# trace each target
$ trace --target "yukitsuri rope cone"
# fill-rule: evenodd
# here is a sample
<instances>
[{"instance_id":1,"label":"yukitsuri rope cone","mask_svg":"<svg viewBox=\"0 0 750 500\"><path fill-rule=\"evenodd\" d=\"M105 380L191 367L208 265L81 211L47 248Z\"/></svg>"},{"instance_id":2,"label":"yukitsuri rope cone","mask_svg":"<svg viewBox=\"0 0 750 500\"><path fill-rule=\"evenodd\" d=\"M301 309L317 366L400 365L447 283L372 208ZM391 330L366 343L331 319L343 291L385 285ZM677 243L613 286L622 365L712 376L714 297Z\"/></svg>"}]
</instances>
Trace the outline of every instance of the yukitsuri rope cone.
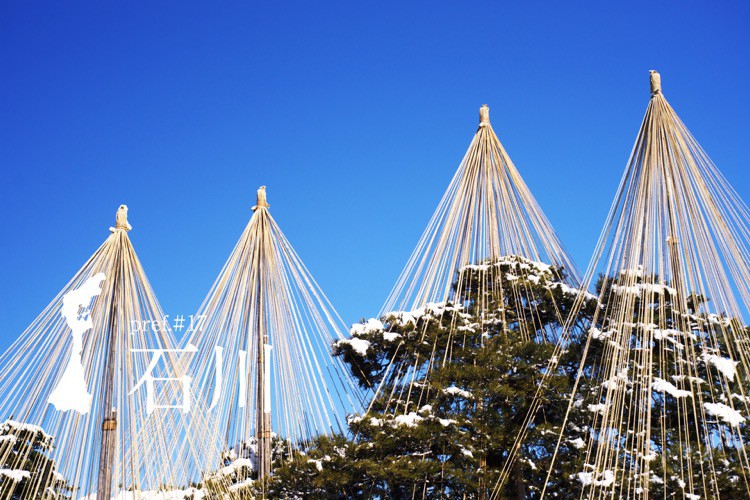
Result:
<instances>
[{"instance_id":1,"label":"yukitsuri rope cone","mask_svg":"<svg viewBox=\"0 0 750 500\"><path fill-rule=\"evenodd\" d=\"M529 359L556 345L571 301L591 299L589 294L579 292L579 275L550 224L497 137L490 122L488 106L484 105L479 110L479 125L468 150L378 318L351 327L352 338L335 345L362 384L377 390L366 415L352 418L355 433L376 440L381 426L390 424L405 436L398 451L405 467L422 468L423 484L415 484L410 494L418 497L453 493L440 479L444 471L415 463L421 459L435 465L443 455L458 475L472 468L470 481L480 478L470 489L482 499L495 483L496 474L514 466L509 460L522 443L523 437L506 445L495 442L483 431L492 428L492 413L499 403L499 389L451 379L450 365L475 364L487 373L502 370L497 366L478 366L482 351L511 353L524 345ZM435 436L426 427L437 421L456 427L461 435L480 434L487 440L471 449L446 442L450 452L428 444L420 436ZM536 398L509 401L500 412L515 440L516 417L522 421L530 407L539 404ZM544 359L535 373L542 374L550 359ZM459 421L450 416L459 414L466 418ZM516 477L524 476L516 465Z\"/></svg>"},{"instance_id":2,"label":"yukitsuri rope cone","mask_svg":"<svg viewBox=\"0 0 750 500\"><path fill-rule=\"evenodd\" d=\"M496 135L490 123L488 105L480 107L480 121L478 129L465 155L427 227L384 305L380 315L394 310L404 311L421 307L430 302L446 301L454 294L453 287L457 270L466 265L493 262L505 256L516 256L566 269L571 285L579 281L574 264L563 248L550 224Z\"/></svg>"},{"instance_id":3,"label":"yukitsuri rope cone","mask_svg":"<svg viewBox=\"0 0 750 500\"><path fill-rule=\"evenodd\" d=\"M545 486L547 496L554 496L559 483L573 479L580 487L580 498L745 498L750 496L750 464L748 458L749 380L750 339L747 325L750 281L750 211L703 151L663 96L659 73L651 71L651 99L584 283L591 288L595 285L600 301L585 346L576 385L558 441L557 457L550 468Z\"/></svg>"},{"instance_id":4,"label":"yukitsuri rope cone","mask_svg":"<svg viewBox=\"0 0 750 500\"><path fill-rule=\"evenodd\" d=\"M182 409L150 408L148 384L136 385L145 374L153 353L145 350L167 349L151 373L153 377L174 378L182 376L174 339L128 236L127 206L122 205L116 213L116 225L107 239L36 319L0 358L0 498L148 499L193 492L189 485L200 480L202 470L208 468L192 450L206 451L206 446L195 441L201 435L187 428ZM184 400L179 388L159 387L158 383L154 406L163 406L177 397L177 406ZM184 447L188 455L178 455L173 444L182 440L190 444Z\"/></svg>"},{"instance_id":5,"label":"yukitsuri rope cone","mask_svg":"<svg viewBox=\"0 0 750 500\"><path fill-rule=\"evenodd\" d=\"M224 467L208 476L209 490L215 477L233 482L231 493L239 498L262 495L274 462L286 453L301 450L317 435L346 432L345 415L362 409L362 394L338 359L331 356L331 344L344 338L345 326L271 215L264 185L258 191L252 217L195 317L202 323L188 339L189 345L198 346L200 355L192 362L198 387L208 389L203 394L208 410L206 431L224 448Z\"/></svg>"}]
</instances>

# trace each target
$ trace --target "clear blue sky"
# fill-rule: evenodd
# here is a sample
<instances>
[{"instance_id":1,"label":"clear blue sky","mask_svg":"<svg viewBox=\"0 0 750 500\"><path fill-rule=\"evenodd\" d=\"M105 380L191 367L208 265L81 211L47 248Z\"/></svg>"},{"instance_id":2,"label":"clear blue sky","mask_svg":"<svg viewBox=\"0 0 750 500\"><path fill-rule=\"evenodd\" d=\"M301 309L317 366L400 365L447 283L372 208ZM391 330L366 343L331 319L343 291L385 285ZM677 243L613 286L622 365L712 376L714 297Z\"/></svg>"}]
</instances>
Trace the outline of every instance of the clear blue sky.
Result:
<instances>
[{"instance_id":1,"label":"clear blue sky","mask_svg":"<svg viewBox=\"0 0 750 500\"><path fill-rule=\"evenodd\" d=\"M580 268L586 267L648 102L648 69L660 70L667 99L745 200L750 200L747 145L750 110L750 10L744 2L600 2L434 2L405 5L401 2L220 2L63 2L5 2L0 9L0 158L3 176L0 185L0 349L5 349L59 291L108 234L118 204L130 206L131 238L166 313L187 315L197 309L250 216L257 186L267 184L271 212L347 323L377 313L473 137L479 105L489 104L494 128Z\"/></svg>"}]
</instances>

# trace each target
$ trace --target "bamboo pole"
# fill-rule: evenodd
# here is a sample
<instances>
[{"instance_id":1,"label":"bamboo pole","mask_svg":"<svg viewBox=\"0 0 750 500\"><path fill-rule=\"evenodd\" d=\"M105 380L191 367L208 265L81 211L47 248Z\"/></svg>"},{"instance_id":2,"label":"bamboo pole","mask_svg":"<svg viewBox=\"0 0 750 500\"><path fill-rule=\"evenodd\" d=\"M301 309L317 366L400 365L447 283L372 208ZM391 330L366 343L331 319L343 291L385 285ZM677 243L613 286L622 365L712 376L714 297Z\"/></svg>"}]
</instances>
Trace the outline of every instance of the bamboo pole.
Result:
<instances>
[{"instance_id":1,"label":"bamboo pole","mask_svg":"<svg viewBox=\"0 0 750 500\"><path fill-rule=\"evenodd\" d=\"M270 256L266 254L270 248L270 229L266 220L262 218L259 222L261 231L257 257L255 261L256 271L256 326L257 344L256 392L257 396L256 405L256 431L258 479L261 483L270 475L271 465L271 419L270 396L270 362L267 358L269 349L265 312L268 306L266 294L267 276ZM261 210L260 216L264 216L269 206L266 200L265 187L261 187L258 191L257 204L253 211Z\"/></svg>"},{"instance_id":2,"label":"bamboo pole","mask_svg":"<svg viewBox=\"0 0 750 500\"><path fill-rule=\"evenodd\" d=\"M122 265L122 244L117 247L111 284L112 288L112 299L109 312L109 330L106 362L103 374L102 389L102 405L101 409L102 419L102 435L97 490L97 500L110 500L112 490L113 474L117 440L117 411L113 406L116 351L118 336L118 300L120 300L120 273ZM114 232L122 232L119 238L127 238L126 233L130 230L130 226L127 222L127 209L123 204L118 210Z\"/></svg>"}]
</instances>

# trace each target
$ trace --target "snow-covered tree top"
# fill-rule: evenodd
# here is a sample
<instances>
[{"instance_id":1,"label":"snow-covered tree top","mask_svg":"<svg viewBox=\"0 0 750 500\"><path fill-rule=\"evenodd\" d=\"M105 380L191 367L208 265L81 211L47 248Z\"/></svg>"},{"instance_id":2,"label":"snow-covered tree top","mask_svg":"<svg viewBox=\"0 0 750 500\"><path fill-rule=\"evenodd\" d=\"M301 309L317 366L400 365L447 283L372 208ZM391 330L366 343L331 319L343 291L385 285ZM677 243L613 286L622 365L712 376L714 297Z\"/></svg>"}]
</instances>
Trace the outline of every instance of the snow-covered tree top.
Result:
<instances>
[{"instance_id":1,"label":"snow-covered tree top","mask_svg":"<svg viewBox=\"0 0 750 500\"><path fill-rule=\"evenodd\" d=\"M45 432L41 426L20 422L9 419L0 424L0 435L10 435L19 434L24 432L28 432L37 436L44 445L50 445L53 439L50 435Z\"/></svg>"}]
</instances>

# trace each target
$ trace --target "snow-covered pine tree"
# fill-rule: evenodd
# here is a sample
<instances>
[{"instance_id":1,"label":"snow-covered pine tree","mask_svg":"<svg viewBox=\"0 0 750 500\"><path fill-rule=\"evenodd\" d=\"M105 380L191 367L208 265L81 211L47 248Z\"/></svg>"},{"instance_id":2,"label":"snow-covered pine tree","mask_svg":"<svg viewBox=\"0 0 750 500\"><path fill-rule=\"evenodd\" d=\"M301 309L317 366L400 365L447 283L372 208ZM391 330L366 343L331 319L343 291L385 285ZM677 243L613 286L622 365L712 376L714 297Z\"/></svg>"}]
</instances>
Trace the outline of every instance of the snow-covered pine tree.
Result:
<instances>
[{"instance_id":1,"label":"snow-covered pine tree","mask_svg":"<svg viewBox=\"0 0 750 500\"><path fill-rule=\"evenodd\" d=\"M6 419L0 426L0 498L7 500L18 500L41 499L47 500L71 498L71 487L57 469L57 465L48 455L52 445L53 438L44 432L41 427Z\"/></svg>"},{"instance_id":2,"label":"snow-covered pine tree","mask_svg":"<svg viewBox=\"0 0 750 500\"><path fill-rule=\"evenodd\" d=\"M497 472L523 426L529 404L547 367L558 326L550 309L554 302L565 317L577 294L554 277L562 271L515 257L494 264L466 267L460 272L469 274L467 292L453 302L429 305L416 311L391 313L353 326L351 339L337 342L335 352L345 360L363 387L381 387L367 414L351 416L349 422L354 440L341 436L318 439L305 449L299 449L277 466L269 494L324 498L483 497L495 482ZM747 456L750 433L739 410L748 400L748 376L725 344L723 331L734 330L733 338L750 338L750 330L737 319L706 313L707 298L694 294L687 299L688 311L680 312L673 289L657 277L600 277L595 291L601 299L596 325L588 325L597 302L588 296L554 372L546 377L542 403L522 444L511 479L502 491L492 491L497 498L537 498L543 485L585 348L587 354L546 494L554 499L579 497L583 488L595 483L603 486L616 480L614 474L596 473L586 466L601 445L595 421L615 394L642 390L650 392L650 495L661 496L699 490L706 497L742 498L747 487L741 457ZM631 324L628 369L612 374L603 373L612 349L612 328L620 324ZM517 332L518 318L508 312L525 309L539 314L545 327L530 338ZM608 452L626 455L636 432L626 432L621 447ZM622 294L631 295L630 318L620 318ZM637 468L640 458L618 460ZM649 352L652 368L645 369L643 354ZM480 309L494 313L481 319L474 313ZM650 337L651 346L635 345ZM715 470L713 475L686 471ZM406 399L404 391L420 391ZM639 372L652 373L646 382ZM701 360L688 367L688 358ZM532 271L522 272L521 266L531 266ZM493 303L479 308L482 299ZM503 295L503 304L491 298ZM731 402L721 394L731 394Z\"/></svg>"},{"instance_id":3,"label":"snow-covered pine tree","mask_svg":"<svg viewBox=\"0 0 750 500\"><path fill-rule=\"evenodd\" d=\"M274 482L296 486L286 494L308 495L338 494L342 497L413 498L486 498L522 429L526 427L526 415L552 357L561 327L558 318L566 317L579 292L564 283L564 270L516 256L507 256L492 262L461 268L455 280L464 284L449 302L429 304L416 310L387 313L381 320L372 319L352 326L352 337L335 343L334 354L343 358L362 387L379 388L366 413L348 418L354 441L339 438L318 442L303 454L295 453L289 465L276 471ZM587 295L585 307L574 322L572 338L553 372L547 378L548 390L543 392L541 405L523 441L505 496L518 498L534 497L546 475L547 461L553 451L578 367L577 360L569 353L580 352L577 343L597 302ZM580 456L582 438L562 444ZM573 477L568 488L581 488ZM530 332L528 325L540 325Z\"/></svg>"},{"instance_id":4,"label":"snow-covered pine tree","mask_svg":"<svg viewBox=\"0 0 750 500\"><path fill-rule=\"evenodd\" d=\"M567 428L597 429L578 443L587 449L585 461L563 459L556 462L547 493L556 492L559 479L566 484L573 477L583 486L606 488L618 497L642 496L645 488L618 479L621 474L637 476L645 457L631 456L634 440L647 440L648 456L648 494L656 498L668 498L675 495L688 498L745 498L750 476L742 463L750 453L750 433L741 412L749 400L750 381L742 363L735 360L739 346L729 347L727 338L750 339L750 328L737 319L707 312L708 298L694 293L689 295L682 306L676 289L657 276L643 276L640 270L621 271L620 276L598 279L597 294L602 298L600 314L591 330L588 356ZM607 438L601 435L601 419L605 412L624 404L626 413L636 415L626 407L636 402L630 395L640 392L647 395L643 400L643 411L637 422L629 422L626 432L614 432ZM596 472L581 463L593 463L596 453L612 454L626 471L617 473L611 470ZM628 352L628 359L620 363L616 373L604 373L604 357L611 358L613 350ZM627 335L614 335L617 328L629 330ZM622 307L626 295L629 307ZM619 346L614 339L629 344Z\"/></svg>"},{"instance_id":5,"label":"snow-covered pine tree","mask_svg":"<svg viewBox=\"0 0 750 500\"><path fill-rule=\"evenodd\" d=\"M750 209L719 171L664 97L659 73L652 69L650 73L650 102L583 283L593 287L597 270L607 276L600 290L602 307L596 311L588 347L596 346L595 360L583 362L584 367L593 366L596 377L587 380L595 398L588 404L591 393L576 391L569 402L586 411L591 404L585 447L585 466L574 473L586 487L580 498L716 498L750 498L750 460L745 446L750 403L746 398L750 361L750 345L745 324L750 318ZM550 471L549 495L555 493L556 479L569 480L559 472L567 457L562 451ZM560 440L566 442L568 427L564 425Z\"/></svg>"},{"instance_id":6,"label":"snow-covered pine tree","mask_svg":"<svg viewBox=\"0 0 750 500\"><path fill-rule=\"evenodd\" d=\"M252 437L247 441L240 443L222 452L221 466L218 470L206 471L203 475L203 482L194 486L199 490L195 500L217 500L255 498L287 498L283 493L264 491L264 483L258 481L258 467L257 440ZM280 467L288 462L290 449L303 450L307 446L304 441L295 445L289 441L272 434L271 449L271 461L273 467ZM185 496L186 500L192 500L193 497Z\"/></svg>"},{"instance_id":7,"label":"snow-covered pine tree","mask_svg":"<svg viewBox=\"0 0 750 500\"><path fill-rule=\"evenodd\" d=\"M322 435L315 438L305 446L296 447L291 455L274 463L274 472L268 482L267 491L268 498L344 499L357 498L374 498L383 497L380 486L370 479L370 470L377 465L363 452L364 448L360 446L347 436L337 435L330 436Z\"/></svg>"}]
</instances>

